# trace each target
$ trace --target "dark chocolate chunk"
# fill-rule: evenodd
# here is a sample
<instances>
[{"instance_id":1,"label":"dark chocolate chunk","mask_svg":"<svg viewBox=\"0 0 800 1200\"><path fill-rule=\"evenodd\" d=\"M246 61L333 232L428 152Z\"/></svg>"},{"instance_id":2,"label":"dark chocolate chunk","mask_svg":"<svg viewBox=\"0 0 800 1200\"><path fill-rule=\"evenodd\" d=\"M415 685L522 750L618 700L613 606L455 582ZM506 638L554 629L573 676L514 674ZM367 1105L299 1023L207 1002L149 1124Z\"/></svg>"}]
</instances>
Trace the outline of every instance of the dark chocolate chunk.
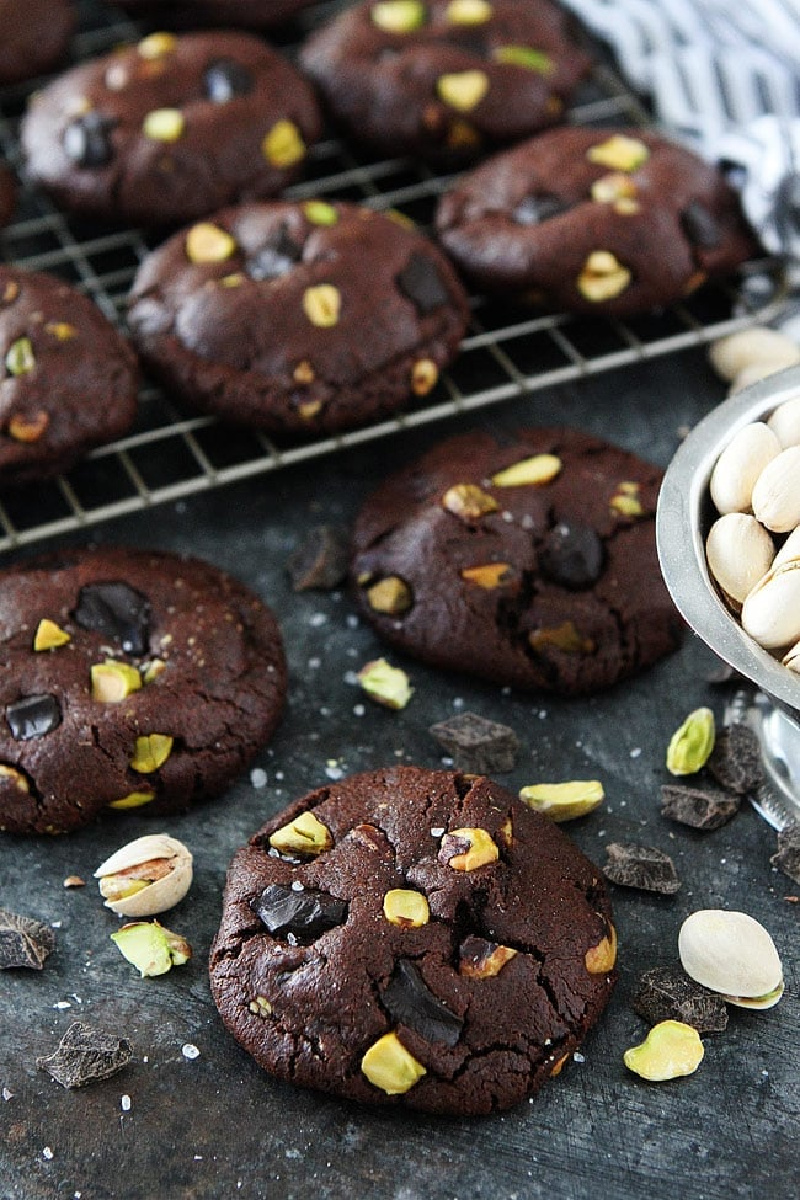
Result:
<instances>
[{"instance_id":1,"label":"dark chocolate chunk","mask_svg":"<svg viewBox=\"0 0 800 1200\"><path fill-rule=\"evenodd\" d=\"M591 527L575 522L559 522L547 534L539 554L539 564L542 574L550 581L573 590L585 589L597 582L603 570L604 552L602 540Z\"/></svg>"},{"instance_id":2,"label":"dark chocolate chunk","mask_svg":"<svg viewBox=\"0 0 800 1200\"><path fill-rule=\"evenodd\" d=\"M713 751L706 765L711 774L722 787L739 795L754 791L762 780L763 770L759 742L756 733L745 724L737 723L725 727L717 734Z\"/></svg>"},{"instance_id":3,"label":"dark chocolate chunk","mask_svg":"<svg viewBox=\"0 0 800 1200\"><path fill-rule=\"evenodd\" d=\"M41 1070L45 1070L64 1088L78 1088L114 1075L127 1065L132 1055L130 1043L84 1023L76 1021L69 1026L53 1055L36 1058L36 1065Z\"/></svg>"},{"instance_id":4,"label":"dark chocolate chunk","mask_svg":"<svg viewBox=\"0 0 800 1200\"><path fill-rule=\"evenodd\" d=\"M389 983L380 996L393 1021L403 1024L417 1032L428 1041L439 1041L453 1047L458 1042L464 1022L431 992L416 966L408 959L400 958L397 963Z\"/></svg>"},{"instance_id":5,"label":"dark chocolate chunk","mask_svg":"<svg viewBox=\"0 0 800 1200\"><path fill-rule=\"evenodd\" d=\"M429 732L452 757L457 768L471 773L486 774L509 772L514 768L516 754L519 748L519 741L512 728L484 718L476 714L467 712L431 726Z\"/></svg>"},{"instance_id":6,"label":"dark chocolate chunk","mask_svg":"<svg viewBox=\"0 0 800 1200\"><path fill-rule=\"evenodd\" d=\"M725 824L738 812L741 802L739 797L717 788L706 789L673 784L666 784L661 786L661 814L681 824L697 829L706 831L718 828Z\"/></svg>"},{"instance_id":7,"label":"dark chocolate chunk","mask_svg":"<svg viewBox=\"0 0 800 1200\"><path fill-rule=\"evenodd\" d=\"M778 851L770 858L770 862L795 882L800 883L800 824L794 822L778 834Z\"/></svg>"},{"instance_id":8,"label":"dark chocolate chunk","mask_svg":"<svg viewBox=\"0 0 800 1200\"><path fill-rule=\"evenodd\" d=\"M223 58L210 63L204 73L203 84L206 96L215 103L226 103L235 97L247 95L254 89L254 79L252 73L240 63L232 59Z\"/></svg>"},{"instance_id":9,"label":"dark chocolate chunk","mask_svg":"<svg viewBox=\"0 0 800 1200\"><path fill-rule=\"evenodd\" d=\"M719 225L711 213L701 204L697 201L691 201L680 214L679 218L681 227L690 244L706 250L715 249L721 245L722 235Z\"/></svg>"},{"instance_id":10,"label":"dark chocolate chunk","mask_svg":"<svg viewBox=\"0 0 800 1200\"><path fill-rule=\"evenodd\" d=\"M120 642L124 652L135 655L141 655L147 652L149 644L150 603L144 595L122 582L87 585L80 590L77 605L72 615L77 624L86 630L98 631Z\"/></svg>"},{"instance_id":11,"label":"dark chocolate chunk","mask_svg":"<svg viewBox=\"0 0 800 1200\"><path fill-rule=\"evenodd\" d=\"M450 297L433 260L426 254L414 251L411 255L405 267L396 277L395 281L400 291L415 307L420 316L426 316L438 308L449 303Z\"/></svg>"},{"instance_id":12,"label":"dark chocolate chunk","mask_svg":"<svg viewBox=\"0 0 800 1200\"><path fill-rule=\"evenodd\" d=\"M608 858L602 872L608 880L618 885L670 896L679 890L680 884L672 859L657 848L630 843L610 843L606 848Z\"/></svg>"},{"instance_id":13,"label":"dark chocolate chunk","mask_svg":"<svg viewBox=\"0 0 800 1200\"><path fill-rule=\"evenodd\" d=\"M555 216L567 211L570 206L564 201L552 196L530 196L525 198L513 209L511 216L516 223L525 226L535 226Z\"/></svg>"},{"instance_id":14,"label":"dark chocolate chunk","mask_svg":"<svg viewBox=\"0 0 800 1200\"><path fill-rule=\"evenodd\" d=\"M274 238L254 253L248 257L245 267L247 274L256 281L267 281L287 274L302 257L304 247L296 243L290 238L285 225L281 225Z\"/></svg>"},{"instance_id":15,"label":"dark chocolate chunk","mask_svg":"<svg viewBox=\"0 0 800 1200\"><path fill-rule=\"evenodd\" d=\"M295 890L290 886L271 884L250 901L251 907L271 934L286 937L295 943L307 944L313 941L325 931L343 923L347 914L347 904L325 893L309 890Z\"/></svg>"},{"instance_id":16,"label":"dark chocolate chunk","mask_svg":"<svg viewBox=\"0 0 800 1200\"><path fill-rule=\"evenodd\" d=\"M44 736L56 728L61 722L61 710L57 697L47 694L25 696L18 701L7 706L5 712L6 718L14 738L23 741Z\"/></svg>"},{"instance_id":17,"label":"dark chocolate chunk","mask_svg":"<svg viewBox=\"0 0 800 1200\"><path fill-rule=\"evenodd\" d=\"M114 152L111 136L115 121L95 111L91 111L72 120L65 128L63 134L63 149L67 157L78 166L84 168L94 168L107 165L111 161Z\"/></svg>"},{"instance_id":18,"label":"dark chocolate chunk","mask_svg":"<svg viewBox=\"0 0 800 1200\"><path fill-rule=\"evenodd\" d=\"M692 1026L699 1032L721 1032L726 1028L728 1021L727 1007L722 997L697 983L678 968L658 967L645 972L641 977L631 1002L633 1010L653 1025L665 1020L676 1020Z\"/></svg>"},{"instance_id":19,"label":"dark chocolate chunk","mask_svg":"<svg viewBox=\"0 0 800 1200\"><path fill-rule=\"evenodd\" d=\"M341 584L346 577L349 560L349 536L346 530L328 525L321 525L311 529L303 543L290 557L287 565L294 591L311 589L326 590L334 588Z\"/></svg>"},{"instance_id":20,"label":"dark chocolate chunk","mask_svg":"<svg viewBox=\"0 0 800 1200\"><path fill-rule=\"evenodd\" d=\"M452 45L475 57L482 59L487 58L489 54L489 48L487 38L484 32L478 29L467 26L455 26L447 30L443 39L447 44Z\"/></svg>"},{"instance_id":21,"label":"dark chocolate chunk","mask_svg":"<svg viewBox=\"0 0 800 1200\"><path fill-rule=\"evenodd\" d=\"M0 908L0 969L27 968L41 971L45 960L55 947L55 935L50 927L34 919L16 914L8 910Z\"/></svg>"}]
</instances>

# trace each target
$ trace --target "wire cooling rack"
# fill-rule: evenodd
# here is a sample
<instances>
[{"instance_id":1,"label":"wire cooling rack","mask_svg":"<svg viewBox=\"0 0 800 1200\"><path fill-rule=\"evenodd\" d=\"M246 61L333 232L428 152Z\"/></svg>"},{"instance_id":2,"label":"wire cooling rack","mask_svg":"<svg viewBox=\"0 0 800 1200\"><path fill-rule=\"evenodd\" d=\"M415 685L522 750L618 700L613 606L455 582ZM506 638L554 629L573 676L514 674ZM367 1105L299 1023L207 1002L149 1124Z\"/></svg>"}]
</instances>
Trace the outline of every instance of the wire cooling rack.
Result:
<instances>
[{"instance_id":1,"label":"wire cooling rack","mask_svg":"<svg viewBox=\"0 0 800 1200\"><path fill-rule=\"evenodd\" d=\"M442 376L434 392L400 416L360 430L300 443L278 440L205 417L186 417L162 391L150 386L142 389L138 421L132 434L94 452L67 475L47 483L0 491L0 552L293 464L309 461L337 450L545 388L699 345L768 317L779 302L744 307L733 286L711 286L659 314L625 322L544 312L472 295L470 326L457 361ZM108 227L60 212L42 192L23 186L16 222L0 234L0 257L22 267L53 272L89 295L112 321L121 322L127 293L138 265L160 238L135 229ZM396 208L429 230L436 202L449 181L416 161L360 157L358 150L331 137L312 148L303 182L287 190L290 197L322 196L361 202L377 209ZM588 126L649 124L648 112L602 59L578 95L570 120ZM72 44L72 61L86 60L139 37L146 29L110 6L86 0L79 5L79 27ZM30 92L43 83L36 79L25 86L0 90L0 147L6 160L19 169L18 124ZM342 5L340 0L306 9L300 23L308 28ZM760 277L766 264L755 263L750 269Z\"/></svg>"}]
</instances>

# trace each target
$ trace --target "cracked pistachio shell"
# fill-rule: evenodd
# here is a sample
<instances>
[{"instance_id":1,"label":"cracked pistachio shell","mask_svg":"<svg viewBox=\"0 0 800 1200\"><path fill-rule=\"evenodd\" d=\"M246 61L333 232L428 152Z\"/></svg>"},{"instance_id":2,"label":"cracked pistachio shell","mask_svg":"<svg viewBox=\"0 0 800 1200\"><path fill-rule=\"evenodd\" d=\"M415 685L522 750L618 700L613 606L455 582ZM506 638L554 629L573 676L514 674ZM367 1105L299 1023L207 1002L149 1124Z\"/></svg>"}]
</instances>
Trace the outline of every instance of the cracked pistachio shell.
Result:
<instances>
[{"instance_id":1,"label":"cracked pistachio shell","mask_svg":"<svg viewBox=\"0 0 800 1200\"><path fill-rule=\"evenodd\" d=\"M163 912L174 906L188 893L192 880L192 854L182 842L164 833L141 837L124 846L104 862L95 872L106 906L119 915L136 918Z\"/></svg>"},{"instance_id":2,"label":"cracked pistachio shell","mask_svg":"<svg viewBox=\"0 0 800 1200\"><path fill-rule=\"evenodd\" d=\"M777 568L794 559L800 560L800 528L798 528L786 539L776 556L773 563L773 567Z\"/></svg>"},{"instance_id":3,"label":"cracked pistachio shell","mask_svg":"<svg viewBox=\"0 0 800 1200\"><path fill-rule=\"evenodd\" d=\"M770 570L747 596L742 607L741 620L745 632L766 649L775 650L792 645L800 638L800 557L784 560Z\"/></svg>"},{"instance_id":4,"label":"cracked pistachio shell","mask_svg":"<svg viewBox=\"0 0 800 1200\"><path fill-rule=\"evenodd\" d=\"M800 394L786 401L775 410L767 422L768 426L776 436L782 447L800 446Z\"/></svg>"},{"instance_id":5,"label":"cracked pistachio shell","mask_svg":"<svg viewBox=\"0 0 800 1200\"><path fill-rule=\"evenodd\" d=\"M623 1059L627 1068L650 1082L660 1082L692 1074L699 1067L704 1055L703 1044L696 1029L692 1026L673 1020L666 1020L652 1027L644 1042L625 1051Z\"/></svg>"},{"instance_id":6,"label":"cracked pistachio shell","mask_svg":"<svg viewBox=\"0 0 800 1200\"><path fill-rule=\"evenodd\" d=\"M709 909L694 912L684 922L679 932L678 949L683 968L691 978L735 1004L743 1000L748 1007L770 1006L778 1001L783 990L783 976L782 965L773 941L766 929L746 912Z\"/></svg>"},{"instance_id":7,"label":"cracked pistachio shell","mask_svg":"<svg viewBox=\"0 0 800 1200\"><path fill-rule=\"evenodd\" d=\"M713 470L710 480L710 491L712 499L719 512L723 514L735 511L744 512L750 510L753 488L761 473L770 461L779 455L781 448L776 435L762 422L753 422L740 430L722 452Z\"/></svg>"},{"instance_id":8,"label":"cracked pistachio shell","mask_svg":"<svg viewBox=\"0 0 800 1200\"><path fill-rule=\"evenodd\" d=\"M800 674L800 640L787 653L782 660L783 665L796 673Z\"/></svg>"},{"instance_id":9,"label":"cracked pistachio shell","mask_svg":"<svg viewBox=\"0 0 800 1200\"><path fill-rule=\"evenodd\" d=\"M753 486L751 502L754 515L766 527L776 533L788 533L800 526L800 445L784 449L764 467Z\"/></svg>"},{"instance_id":10,"label":"cracked pistachio shell","mask_svg":"<svg viewBox=\"0 0 800 1200\"><path fill-rule=\"evenodd\" d=\"M715 743L715 722L713 713L709 708L702 707L692 711L673 735L668 747L666 758L667 769L674 775L684 775L696 773L703 767L710 756Z\"/></svg>"},{"instance_id":11,"label":"cracked pistachio shell","mask_svg":"<svg viewBox=\"0 0 800 1200\"><path fill-rule=\"evenodd\" d=\"M800 348L783 333L763 327L754 327L725 336L713 343L709 352L709 358L714 368L723 379L731 382L747 367L757 364L772 368L765 373L771 373L800 362Z\"/></svg>"},{"instance_id":12,"label":"cracked pistachio shell","mask_svg":"<svg viewBox=\"0 0 800 1200\"><path fill-rule=\"evenodd\" d=\"M740 604L771 567L775 553L775 547L769 534L753 515L736 512L722 515L710 529L706 542L706 553L709 571L725 595Z\"/></svg>"}]
</instances>

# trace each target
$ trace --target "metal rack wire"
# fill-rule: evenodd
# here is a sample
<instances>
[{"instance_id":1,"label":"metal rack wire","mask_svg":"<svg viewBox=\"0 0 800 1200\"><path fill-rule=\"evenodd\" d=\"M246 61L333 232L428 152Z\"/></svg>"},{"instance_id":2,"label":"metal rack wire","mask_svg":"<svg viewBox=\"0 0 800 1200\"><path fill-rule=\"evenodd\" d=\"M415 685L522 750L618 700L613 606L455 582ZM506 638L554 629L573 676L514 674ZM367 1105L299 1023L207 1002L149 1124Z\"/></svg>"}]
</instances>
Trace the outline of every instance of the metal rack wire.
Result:
<instances>
[{"instance_id":1,"label":"metal rack wire","mask_svg":"<svg viewBox=\"0 0 800 1200\"><path fill-rule=\"evenodd\" d=\"M541 389L703 344L769 316L778 301L733 316L737 294L732 287L708 286L682 303L653 316L623 322L546 313L473 295L471 324L457 360L442 376L434 392L402 415L366 428L313 441L280 443L260 433L225 425L210 417L187 417L159 390L149 385L141 391L138 424L129 436L97 450L65 476L47 483L0 491L0 552L294 464ZM106 227L59 212L43 193L24 186L16 221L0 235L0 256L25 268L54 272L90 296L111 320L120 323L127 293L139 263L160 238L135 229ZM312 148L304 181L287 191L292 198L319 196L360 201L377 209L396 208L427 228L436 202L449 181L416 161L361 158L356 150L331 137ZM607 64L600 62L579 95L570 120L583 125L648 124L648 112ZM111 8L84 0L71 54L76 62L141 36L141 27ZM28 94L42 81L33 81L26 87L0 90L0 148L7 161L20 168L17 128ZM331 4L305 11L308 24L329 14Z\"/></svg>"}]
</instances>

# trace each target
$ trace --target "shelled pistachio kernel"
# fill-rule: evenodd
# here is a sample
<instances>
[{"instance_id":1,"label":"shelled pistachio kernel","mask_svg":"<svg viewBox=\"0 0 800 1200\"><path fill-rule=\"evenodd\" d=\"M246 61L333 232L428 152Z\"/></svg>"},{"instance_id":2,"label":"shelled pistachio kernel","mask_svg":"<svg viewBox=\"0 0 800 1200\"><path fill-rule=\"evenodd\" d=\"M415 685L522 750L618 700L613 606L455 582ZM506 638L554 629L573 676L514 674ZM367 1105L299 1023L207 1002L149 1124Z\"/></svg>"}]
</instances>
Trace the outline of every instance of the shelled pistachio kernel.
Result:
<instances>
[{"instance_id":1,"label":"shelled pistachio kernel","mask_svg":"<svg viewBox=\"0 0 800 1200\"><path fill-rule=\"evenodd\" d=\"M531 47L515 45L502 45L494 48L490 54L494 61L502 64L520 67L543 75L552 73L554 66L553 60L550 55Z\"/></svg>"},{"instance_id":2,"label":"shelled pistachio kernel","mask_svg":"<svg viewBox=\"0 0 800 1200\"><path fill-rule=\"evenodd\" d=\"M600 250L590 253L576 282L578 289L585 298L593 303L597 303L614 298L626 289L631 279L631 272L620 263L610 251Z\"/></svg>"},{"instance_id":3,"label":"shelled pistachio kernel","mask_svg":"<svg viewBox=\"0 0 800 1200\"><path fill-rule=\"evenodd\" d=\"M445 493L441 500L442 508L465 521L475 521L486 515L499 509L499 505L495 498L483 491L477 485L467 484L458 484L451 486Z\"/></svg>"},{"instance_id":4,"label":"shelled pistachio kernel","mask_svg":"<svg viewBox=\"0 0 800 1200\"><path fill-rule=\"evenodd\" d=\"M320 284L306 289L303 295L303 309L310 322L318 327L332 327L336 325L339 319L341 304L341 296L339 290L331 284Z\"/></svg>"},{"instance_id":5,"label":"shelled pistachio kernel","mask_svg":"<svg viewBox=\"0 0 800 1200\"><path fill-rule=\"evenodd\" d=\"M167 972L175 965L184 965L192 956L192 948L186 939L154 921L128 923L110 936L124 957L138 969L142 977L158 976Z\"/></svg>"},{"instance_id":6,"label":"shelled pistachio kernel","mask_svg":"<svg viewBox=\"0 0 800 1200\"><path fill-rule=\"evenodd\" d=\"M382 0L371 8L371 21L379 28L386 32L395 33L411 32L425 23L425 8L421 0Z\"/></svg>"},{"instance_id":7,"label":"shelled pistachio kernel","mask_svg":"<svg viewBox=\"0 0 800 1200\"><path fill-rule=\"evenodd\" d=\"M413 693L408 675L400 668L394 667L384 659L380 658L367 663L358 673L357 677L360 685L370 698L390 709L400 710L406 707Z\"/></svg>"},{"instance_id":8,"label":"shelled pistachio kernel","mask_svg":"<svg viewBox=\"0 0 800 1200\"><path fill-rule=\"evenodd\" d=\"M559 475L562 468L562 460L554 454L544 453L521 460L494 474L491 478L491 482L494 486L505 487L511 486L540 485L550 482Z\"/></svg>"},{"instance_id":9,"label":"shelled pistachio kernel","mask_svg":"<svg viewBox=\"0 0 800 1200\"><path fill-rule=\"evenodd\" d=\"M604 800L604 790L601 782L594 780L531 785L522 788L519 793L519 798L531 808L558 823L581 817L595 810Z\"/></svg>"},{"instance_id":10,"label":"shelled pistachio kernel","mask_svg":"<svg viewBox=\"0 0 800 1200\"><path fill-rule=\"evenodd\" d=\"M720 514L736 511L744 512L750 509L754 485L766 466L781 453L781 446L775 434L762 422L753 422L738 431L721 453L713 469L709 483L711 497Z\"/></svg>"},{"instance_id":11,"label":"shelled pistachio kernel","mask_svg":"<svg viewBox=\"0 0 800 1200\"><path fill-rule=\"evenodd\" d=\"M673 735L668 746L666 757L666 768L674 775L685 775L697 773L705 764L713 751L715 739L715 722L713 712L705 706L692 711Z\"/></svg>"},{"instance_id":12,"label":"shelled pistachio kernel","mask_svg":"<svg viewBox=\"0 0 800 1200\"><path fill-rule=\"evenodd\" d=\"M368 602L373 611L391 615L399 615L405 613L411 608L413 600L411 590L407 584L397 576L386 576L368 588L366 593Z\"/></svg>"},{"instance_id":13,"label":"shelled pistachio kernel","mask_svg":"<svg viewBox=\"0 0 800 1200\"><path fill-rule=\"evenodd\" d=\"M36 362L30 338L24 336L15 340L10 346L5 356L5 367L13 377L32 372L35 368Z\"/></svg>"},{"instance_id":14,"label":"shelled pistachio kernel","mask_svg":"<svg viewBox=\"0 0 800 1200\"><path fill-rule=\"evenodd\" d=\"M142 683L140 672L136 667L126 663L113 660L107 660L102 663L92 665L90 669L92 699L104 703L118 703L135 691L141 689Z\"/></svg>"},{"instance_id":15,"label":"shelled pistachio kernel","mask_svg":"<svg viewBox=\"0 0 800 1200\"><path fill-rule=\"evenodd\" d=\"M636 517L642 515L644 511L640 497L640 484L633 481L621 481L617 486L616 490L609 500L609 507L612 512L622 516Z\"/></svg>"},{"instance_id":16,"label":"shelled pistachio kernel","mask_svg":"<svg viewBox=\"0 0 800 1200\"><path fill-rule=\"evenodd\" d=\"M467 872L492 863L499 859L498 847L487 830L475 827L464 827L446 833L443 837L438 859L454 870ZM454 848L457 852L451 856L449 851Z\"/></svg>"},{"instance_id":17,"label":"shelled pistachio kernel","mask_svg":"<svg viewBox=\"0 0 800 1200\"><path fill-rule=\"evenodd\" d=\"M590 947L586 952L584 961L586 969L589 974L606 974L612 970L616 962L618 941L615 927L607 921L608 932L594 947Z\"/></svg>"},{"instance_id":18,"label":"shelled pistachio kernel","mask_svg":"<svg viewBox=\"0 0 800 1200\"><path fill-rule=\"evenodd\" d=\"M70 642L71 636L53 621L47 618L42 618L38 624L34 636L33 649L37 652L60 647Z\"/></svg>"},{"instance_id":19,"label":"shelled pistachio kernel","mask_svg":"<svg viewBox=\"0 0 800 1200\"><path fill-rule=\"evenodd\" d=\"M145 685L150 684L162 675L167 670L167 665L162 659L154 658L142 666L141 673L142 680Z\"/></svg>"},{"instance_id":20,"label":"shelled pistachio kernel","mask_svg":"<svg viewBox=\"0 0 800 1200\"><path fill-rule=\"evenodd\" d=\"M507 580L512 570L508 563L488 563L469 568L461 569L460 576L466 582L486 590L494 590Z\"/></svg>"},{"instance_id":21,"label":"shelled pistachio kernel","mask_svg":"<svg viewBox=\"0 0 800 1200\"><path fill-rule=\"evenodd\" d=\"M137 52L142 58L150 60L160 58L173 51L176 47L177 39L175 35L167 32L155 32L141 40L137 46Z\"/></svg>"},{"instance_id":22,"label":"shelled pistachio kernel","mask_svg":"<svg viewBox=\"0 0 800 1200\"><path fill-rule=\"evenodd\" d=\"M447 74L439 77L436 83L437 92L441 100L459 112L468 112L475 108L483 98L488 90L489 82L487 75L482 71L473 69L457 73Z\"/></svg>"},{"instance_id":23,"label":"shelled pistachio kernel","mask_svg":"<svg viewBox=\"0 0 800 1200\"><path fill-rule=\"evenodd\" d=\"M268 840L272 847L282 853L290 853L294 852L314 857L330 849L333 844L333 839L330 831L310 810L302 813L273 833Z\"/></svg>"},{"instance_id":24,"label":"shelled pistachio kernel","mask_svg":"<svg viewBox=\"0 0 800 1200\"><path fill-rule=\"evenodd\" d=\"M73 326L66 322L60 321L50 321L45 324L44 328L47 333L56 338L57 341L64 342L72 340L78 336L78 330Z\"/></svg>"},{"instance_id":25,"label":"shelled pistachio kernel","mask_svg":"<svg viewBox=\"0 0 800 1200\"><path fill-rule=\"evenodd\" d=\"M211 222L199 222L191 227L186 236L185 251L189 261L196 264L226 261L236 252L236 241L229 233Z\"/></svg>"},{"instance_id":26,"label":"shelled pistachio kernel","mask_svg":"<svg viewBox=\"0 0 800 1200\"><path fill-rule=\"evenodd\" d=\"M154 110L147 114L143 123L142 130L145 136L153 140L170 143L178 140L183 134L185 123L184 116L180 110L173 108L165 108Z\"/></svg>"},{"instance_id":27,"label":"shelled pistachio kernel","mask_svg":"<svg viewBox=\"0 0 800 1200\"><path fill-rule=\"evenodd\" d=\"M505 945L486 942L484 946L485 952L476 957L461 956L459 962L459 974L464 977L478 979L485 979L497 976L506 964L517 955L518 951Z\"/></svg>"},{"instance_id":28,"label":"shelled pistachio kernel","mask_svg":"<svg viewBox=\"0 0 800 1200\"><path fill-rule=\"evenodd\" d=\"M413 890L403 889L393 889L384 894L383 905L383 912L386 919L391 923L402 927L415 928L420 927L428 923L430 916L429 904L424 894Z\"/></svg>"},{"instance_id":29,"label":"shelled pistachio kernel","mask_svg":"<svg viewBox=\"0 0 800 1200\"><path fill-rule=\"evenodd\" d=\"M149 791L136 791L109 803L108 807L117 811L125 811L136 808L142 807L156 799L156 793Z\"/></svg>"},{"instance_id":30,"label":"shelled pistachio kernel","mask_svg":"<svg viewBox=\"0 0 800 1200\"><path fill-rule=\"evenodd\" d=\"M528 643L536 652L551 647L568 654L593 654L596 649L596 644L592 638L583 635L570 619L554 627L539 627L528 632Z\"/></svg>"},{"instance_id":31,"label":"shelled pistachio kernel","mask_svg":"<svg viewBox=\"0 0 800 1200\"><path fill-rule=\"evenodd\" d=\"M744 912L708 909L696 911L686 918L679 932L678 951L682 966L688 975L698 983L723 996L726 1001L740 1007L759 1009L771 1007L779 1002L784 990L783 971L781 961L771 936L759 922Z\"/></svg>"},{"instance_id":32,"label":"shelled pistachio kernel","mask_svg":"<svg viewBox=\"0 0 800 1200\"><path fill-rule=\"evenodd\" d=\"M710 573L728 601L735 605L741 605L748 594L769 570L775 556L775 547L769 534L752 514L730 512L718 518L710 528L706 541L706 557Z\"/></svg>"},{"instance_id":33,"label":"shelled pistachio kernel","mask_svg":"<svg viewBox=\"0 0 800 1200\"><path fill-rule=\"evenodd\" d=\"M699 1067L704 1055L704 1048L698 1032L693 1026L674 1020L665 1020L653 1026L644 1041L624 1052L623 1060L627 1068L650 1082L660 1082L692 1074Z\"/></svg>"},{"instance_id":34,"label":"shelled pistachio kernel","mask_svg":"<svg viewBox=\"0 0 800 1200\"><path fill-rule=\"evenodd\" d=\"M192 881L192 854L183 843L165 834L142 836L123 847L101 864L94 874L107 907L119 915L138 918L163 912L177 904L187 893Z\"/></svg>"},{"instance_id":35,"label":"shelled pistachio kernel","mask_svg":"<svg viewBox=\"0 0 800 1200\"><path fill-rule=\"evenodd\" d=\"M10 419L8 425L8 433L14 440L26 443L38 441L48 429L50 422L49 415L42 409L31 415L23 414L14 414Z\"/></svg>"},{"instance_id":36,"label":"shelled pistachio kernel","mask_svg":"<svg viewBox=\"0 0 800 1200\"><path fill-rule=\"evenodd\" d=\"M294 165L303 159L306 151L306 146L300 131L294 123L286 119L280 119L271 129L264 138L261 145L263 155L274 167L284 168Z\"/></svg>"},{"instance_id":37,"label":"shelled pistachio kernel","mask_svg":"<svg viewBox=\"0 0 800 1200\"><path fill-rule=\"evenodd\" d=\"M30 791L28 783L24 775L16 769L6 764L0 763L0 781L7 780L19 791L26 794Z\"/></svg>"},{"instance_id":38,"label":"shelled pistachio kernel","mask_svg":"<svg viewBox=\"0 0 800 1200\"><path fill-rule=\"evenodd\" d=\"M640 140L623 135L615 134L605 141L589 148L586 156L589 161L597 163L618 171L633 172L646 162L650 155L648 147Z\"/></svg>"},{"instance_id":39,"label":"shelled pistachio kernel","mask_svg":"<svg viewBox=\"0 0 800 1200\"><path fill-rule=\"evenodd\" d=\"M633 199L637 193L636 186L628 174L621 172L615 172L604 176L594 182L591 186L591 194L593 201L601 203L612 203L621 199Z\"/></svg>"},{"instance_id":40,"label":"shelled pistachio kernel","mask_svg":"<svg viewBox=\"0 0 800 1200\"><path fill-rule=\"evenodd\" d=\"M137 737L133 754L130 760L130 765L132 769L141 773L151 773L159 769L170 756L174 741L173 737L163 734L156 733Z\"/></svg>"},{"instance_id":41,"label":"shelled pistachio kernel","mask_svg":"<svg viewBox=\"0 0 800 1200\"><path fill-rule=\"evenodd\" d=\"M306 201L301 207L306 220L313 224L327 227L335 225L338 221L338 214L336 208L327 202L316 200Z\"/></svg>"},{"instance_id":42,"label":"shelled pistachio kernel","mask_svg":"<svg viewBox=\"0 0 800 1200\"><path fill-rule=\"evenodd\" d=\"M372 1084L389 1095L403 1094L411 1089L426 1073L426 1069L405 1049L394 1031L384 1035L367 1050L361 1061L361 1071Z\"/></svg>"},{"instance_id":43,"label":"shelled pistachio kernel","mask_svg":"<svg viewBox=\"0 0 800 1200\"><path fill-rule=\"evenodd\" d=\"M430 393L437 384L439 376L439 368L432 359L425 358L417 361L413 364L411 372L411 387L414 395L424 396Z\"/></svg>"},{"instance_id":44,"label":"shelled pistachio kernel","mask_svg":"<svg viewBox=\"0 0 800 1200\"><path fill-rule=\"evenodd\" d=\"M251 1013L264 1019L272 1015L273 1007L267 998L259 994L254 997L248 1004L248 1008Z\"/></svg>"},{"instance_id":45,"label":"shelled pistachio kernel","mask_svg":"<svg viewBox=\"0 0 800 1200\"><path fill-rule=\"evenodd\" d=\"M488 0L451 0L445 11L445 18L448 23L469 25L482 24L489 20L492 15L492 7Z\"/></svg>"}]
</instances>

